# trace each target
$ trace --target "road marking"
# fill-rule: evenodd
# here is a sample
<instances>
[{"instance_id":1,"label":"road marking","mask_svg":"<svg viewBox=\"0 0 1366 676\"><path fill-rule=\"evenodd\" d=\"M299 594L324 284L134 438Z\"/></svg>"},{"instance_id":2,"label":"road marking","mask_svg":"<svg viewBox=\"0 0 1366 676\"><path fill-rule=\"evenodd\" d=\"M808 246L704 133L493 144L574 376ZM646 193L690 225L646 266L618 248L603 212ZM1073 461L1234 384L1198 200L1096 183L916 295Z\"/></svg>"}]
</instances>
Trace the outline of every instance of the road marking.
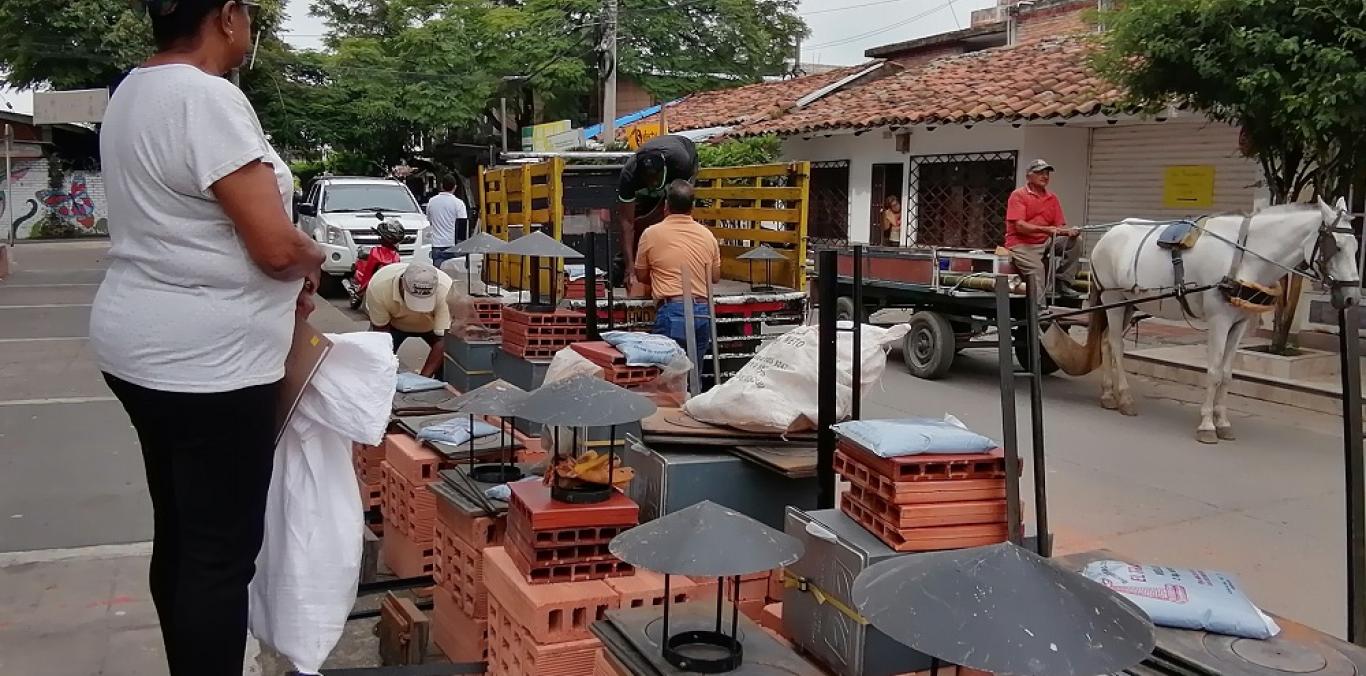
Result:
<instances>
[{"instance_id":1,"label":"road marking","mask_svg":"<svg viewBox=\"0 0 1366 676\"><path fill-rule=\"evenodd\" d=\"M81 341L88 340L88 337L82 336L69 336L67 337L46 337L24 338L8 338L0 339L0 344L26 342L44 342L67 341Z\"/></svg>"},{"instance_id":2,"label":"road marking","mask_svg":"<svg viewBox=\"0 0 1366 676\"><path fill-rule=\"evenodd\" d=\"M141 556L150 556L152 549L152 543L148 541L127 544L90 546L0 553L0 568L17 565L45 563L78 560L95 560Z\"/></svg>"},{"instance_id":3,"label":"road marking","mask_svg":"<svg viewBox=\"0 0 1366 676\"><path fill-rule=\"evenodd\" d=\"M70 308L87 308L93 305L89 303L57 303L53 304L41 304L19 305L0 305L0 310L33 309Z\"/></svg>"},{"instance_id":4,"label":"road marking","mask_svg":"<svg viewBox=\"0 0 1366 676\"><path fill-rule=\"evenodd\" d=\"M0 400L0 406L18 406L41 405L68 404L99 403L106 402L117 401L117 398L113 396L94 396L90 397L70 397L48 398L13 400Z\"/></svg>"}]
</instances>

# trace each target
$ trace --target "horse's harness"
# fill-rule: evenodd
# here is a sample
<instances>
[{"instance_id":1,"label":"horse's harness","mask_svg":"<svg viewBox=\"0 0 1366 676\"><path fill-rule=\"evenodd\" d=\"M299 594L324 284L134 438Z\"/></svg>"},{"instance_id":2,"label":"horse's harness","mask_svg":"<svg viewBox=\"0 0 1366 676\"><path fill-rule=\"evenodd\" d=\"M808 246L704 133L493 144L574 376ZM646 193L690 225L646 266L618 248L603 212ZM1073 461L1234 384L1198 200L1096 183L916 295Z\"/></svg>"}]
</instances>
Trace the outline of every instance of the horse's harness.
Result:
<instances>
[{"instance_id":1,"label":"horse's harness","mask_svg":"<svg viewBox=\"0 0 1366 676\"><path fill-rule=\"evenodd\" d=\"M1187 295L1195 290L1185 285L1183 252L1192 247L1201 234L1209 235L1234 247L1234 255L1229 271L1215 286L1230 304L1251 311L1264 312L1273 308L1281 293L1279 284L1271 287L1239 279L1238 272L1247 253L1291 274L1335 287L1356 283L1333 280L1328 269L1328 264L1340 251L1334 234L1354 234L1350 227L1339 226L1346 213L1339 209L1334 222L1320 225L1314 247L1308 259L1298 267L1292 268L1272 260L1247 248L1250 225L1255 213L1248 214L1226 213L1203 216L1194 220L1184 219L1153 228L1144 238L1136 252L1133 266L1133 278L1137 281L1138 261L1149 240L1160 231L1158 246L1169 251L1173 262L1175 289L1175 296L1186 315L1195 316L1188 303ZM1237 241L1233 241L1205 229L1204 223L1215 216L1242 215Z\"/></svg>"}]
</instances>

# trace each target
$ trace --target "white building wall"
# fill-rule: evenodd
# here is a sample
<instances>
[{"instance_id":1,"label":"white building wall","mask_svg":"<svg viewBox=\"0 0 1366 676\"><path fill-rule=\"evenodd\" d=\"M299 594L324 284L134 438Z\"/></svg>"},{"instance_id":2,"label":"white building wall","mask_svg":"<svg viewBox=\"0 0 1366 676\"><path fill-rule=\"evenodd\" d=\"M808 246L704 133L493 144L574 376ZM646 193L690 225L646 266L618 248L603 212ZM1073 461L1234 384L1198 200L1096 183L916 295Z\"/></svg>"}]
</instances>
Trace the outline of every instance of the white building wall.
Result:
<instances>
[{"instance_id":1,"label":"white building wall","mask_svg":"<svg viewBox=\"0 0 1366 676\"><path fill-rule=\"evenodd\" d=\"M1068 223L1077 227L1087 222L1086 208L1088 188L1088 154L1089 129L1077 126L1067 126L1059 127L1051 124L1047 126L1029 126L1024 128L1024 138L1017 169L1017 185L1023 185L1029 163L1038 158L1044 159L1055 167L1049 189L1058 196Z\"/></svg>"},{"instance_id":2,"label":"white building wall","mask_svg":"<svg viewBox=\"0 0 1366 676\"><path fill-rule=\"evenodd\" d=\"M868 242L871 228L872 168L874 164L901 163L906 167L903 171L903 184L899 190L906 209L914 194L909 175L909 161L912 156L972 152L1019 151L1025 131L1003 124L980 124L969 129L961 126L936 127L933 131L923 127L910 130L910 153L897 152L895 133L887 129L873 130L860 135L838 134L829 136L795 137L784 139L783 161L817 161L850 160L849 210L849 237L852 242ZM907 217L905 231L910 232L915 228Z\"/></svg>"}]
</instances>

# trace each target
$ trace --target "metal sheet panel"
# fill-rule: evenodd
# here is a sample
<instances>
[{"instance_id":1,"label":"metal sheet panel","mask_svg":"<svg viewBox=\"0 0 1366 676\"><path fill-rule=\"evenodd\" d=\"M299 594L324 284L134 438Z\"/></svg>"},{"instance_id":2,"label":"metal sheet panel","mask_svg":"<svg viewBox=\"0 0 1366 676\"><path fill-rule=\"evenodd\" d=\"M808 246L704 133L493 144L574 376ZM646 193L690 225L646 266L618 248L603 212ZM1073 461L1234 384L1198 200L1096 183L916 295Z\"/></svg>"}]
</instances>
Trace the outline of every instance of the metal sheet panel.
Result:
<instances>
[{"instance_id":1,"label":"metal sheet panel","mask_svg":"<svg viewBox=\"0 0 1366 676\"><path fill-rule=\"evenodd\" d=\"M784 622L795 643L819 658L826 666L842 676L887 676L929 668L930 658L895 641L879 630L859 623L832 604L819 602L814 594L790 589L784 598ZM841 512L834 509L807 511L789 507L786 512L786 532L802 541L805 547L803 559L787 568L791 574L804 579L845 606L852 607L851 596L854 579L867 567L894 557L908 555L895 552Z\"/></svg>"}]
</instances>

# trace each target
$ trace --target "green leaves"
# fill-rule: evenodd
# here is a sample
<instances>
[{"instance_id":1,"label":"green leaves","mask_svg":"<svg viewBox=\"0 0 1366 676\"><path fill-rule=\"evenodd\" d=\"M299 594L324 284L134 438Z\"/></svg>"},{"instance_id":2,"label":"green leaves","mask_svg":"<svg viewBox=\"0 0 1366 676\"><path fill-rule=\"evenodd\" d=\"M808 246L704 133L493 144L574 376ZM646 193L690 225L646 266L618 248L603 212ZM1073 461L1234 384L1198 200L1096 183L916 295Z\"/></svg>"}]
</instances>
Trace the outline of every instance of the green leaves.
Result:
<instances>
[{"instance_id":1,"label":"green leaves","mask_svg":"<svg viewBox=\"0 0 1366 676\"><path fill-rule=\"evenodd\" d=\"M723 167L773 163L781 156L781 141L777 136L767 135L729 140L716 144L705 144L698 147L699 160L702 167Z\"/></svg>"},{"instance_id":2,"label":"green leaves","mask_svg":"<svg viewBox=\"0 0 1366 676\"><path fill-rule=\"evenodd\" d=\"M1123 9L1104 15L1108 30L1101 38L1107 48L1095 60L1100 70L1129 90L1134 105L1150 109L1174 103L1188 105L1217 119L1241 126L1254 154L1262 163L1274 201L1281 202L1296 198L1302 188L1312 183L1325 198L1345 194L1347 182L1366 164L1366 40L1366 0L1129 0Z\"/></svg>"}]
</instances>

